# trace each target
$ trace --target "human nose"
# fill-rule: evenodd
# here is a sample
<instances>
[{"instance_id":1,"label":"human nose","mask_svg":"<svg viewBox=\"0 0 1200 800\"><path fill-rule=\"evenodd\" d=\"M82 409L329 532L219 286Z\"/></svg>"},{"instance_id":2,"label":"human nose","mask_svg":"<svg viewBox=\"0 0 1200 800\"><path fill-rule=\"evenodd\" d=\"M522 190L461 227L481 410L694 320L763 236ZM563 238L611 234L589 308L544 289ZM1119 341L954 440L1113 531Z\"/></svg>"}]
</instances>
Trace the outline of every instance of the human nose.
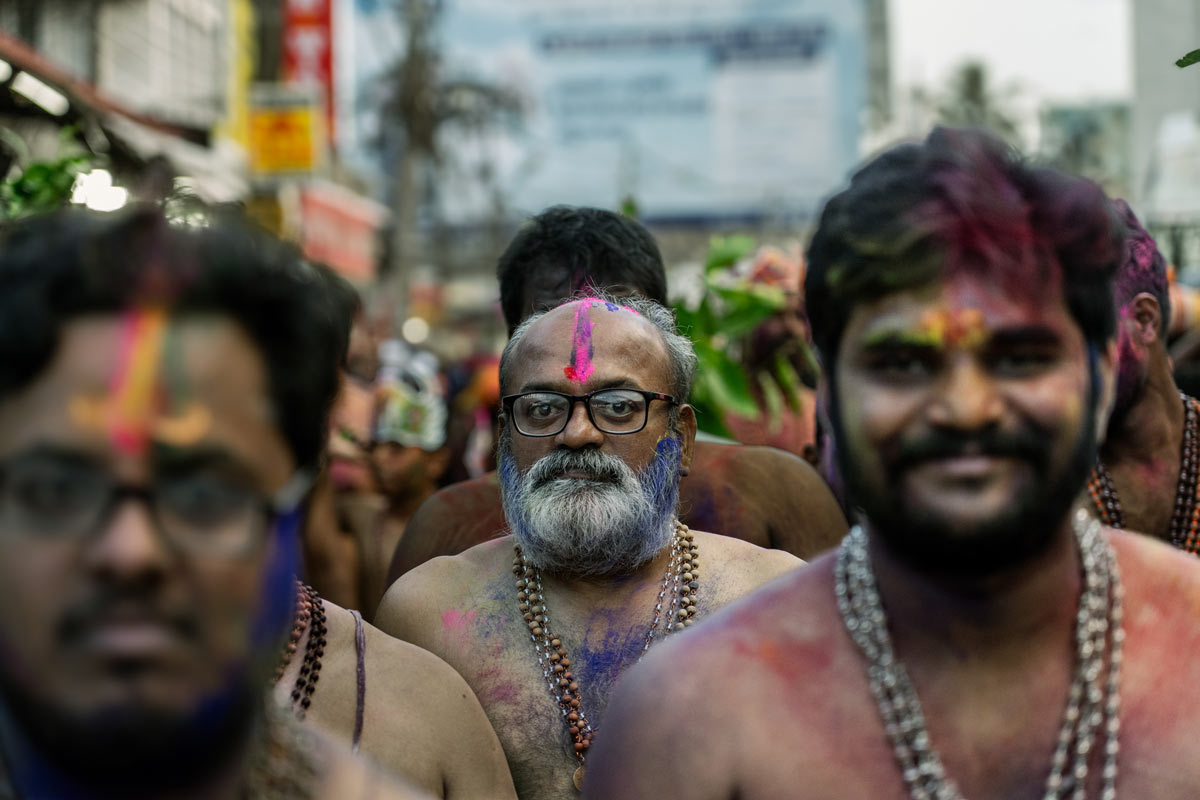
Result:
<instances>
[{"instance_id":1,"label":"human nose","mask_svg":"<svg viewBox=\"0 0 1200 800\"><path fill-rule=\"evenodd\" d=\"M127 497L118 501L93 537L89 539L86 549L87 564L93 572L104 579L122 582L152 582L160 579L168 567L170 555L163 537L158 530L156 519L144 499Z\"/></svg>"},{"instance_id":2,"label":"human nose","mask_svg":"<svg viewBox=\"0 0 1200 800\"><path fill-rule=\"evenodd\" d=\"M586 402L581 400L573 403L565 426L558 437L561 444L572 449L579 449L586 446L593 445L598 446L603 443L604 435L593 423L589 415Z\"/></svg>"},{"instance_id":3,"label":"human nose","mask_svg":"<svg viewBox=\"0 0 1200 800\"><path fill-rule=\"evenodd\" d=\"M966 430L977 430L999 422L1003 413L1004 403L1002 392L994 379L973 355L963 354L951 361L947 368L947 373L937 386L938 395L928 409L930 422L940 426Z\"/></svg>"}]
</instances>

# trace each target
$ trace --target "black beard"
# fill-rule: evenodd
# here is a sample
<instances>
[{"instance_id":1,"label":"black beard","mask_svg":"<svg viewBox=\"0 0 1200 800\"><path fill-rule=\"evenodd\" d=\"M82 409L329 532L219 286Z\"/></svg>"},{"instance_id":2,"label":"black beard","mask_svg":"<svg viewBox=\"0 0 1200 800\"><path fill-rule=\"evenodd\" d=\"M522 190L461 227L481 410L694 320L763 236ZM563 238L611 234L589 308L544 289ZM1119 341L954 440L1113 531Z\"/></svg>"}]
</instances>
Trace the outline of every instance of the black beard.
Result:
<instances>
[{"instance_id":1,"label":"black beard","mask_svg":"<svg viewBox=\"0 0 1200 800\"><path fill-rule=\"evenodd\" d=\"M81 715L34 697L20 687L0 667L0 692L14 734L64 780L79 784L90 796L138 799L205 784L244 753L253 730L263 716L264 688L245 679L218 698L209 698L204 711L187 714L142 708L119 707ZM39 797L39 786L25 786L18 782L22 765L10 763L10 775L20 796Z\"/></svg>"},{"instance_id":2,"label":"black beard","mask_svg":"<svg viewBox=\"0 0 1200 800\"><path fill-rule=\"evenodd\" d=\"M1011 510L965 532L938 515L910 507L898 491L900 471L893 462L886 463L889 488L878 490L864 482L847 452L836 398L831 405L831 423L835 437L838 465L851 503L862 510L870 521L870 528L896 557L918 572L970 578L980 578L1001 573L1031 561L1050 547L1083 486L1098 456L1095 438L1096 411L1094 398L1088 405L1087 418L1068 462L1056 473L1051 473L1045 443L1051 441L1050 431L1029 431L997 450L1022 457L1034 466L1030 494L1014 499Z\"/></svg>"}]
</instances>

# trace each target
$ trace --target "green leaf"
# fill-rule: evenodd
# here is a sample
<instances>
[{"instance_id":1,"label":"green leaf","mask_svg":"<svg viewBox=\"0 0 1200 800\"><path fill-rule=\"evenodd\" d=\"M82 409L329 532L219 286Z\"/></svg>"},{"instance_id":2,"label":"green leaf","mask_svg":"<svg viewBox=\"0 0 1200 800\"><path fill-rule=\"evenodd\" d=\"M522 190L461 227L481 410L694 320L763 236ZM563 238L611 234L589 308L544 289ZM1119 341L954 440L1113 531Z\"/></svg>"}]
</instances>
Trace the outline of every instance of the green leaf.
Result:
<instances>
[{"instance_id":1,"label":"green leaf","mask_svg":"<svg viewBox=\"0 0 1200 800\"><path fill-rule=\"evenodd\" d=\"M731 267L755 249L756 243L754 237L746 235L731 235L729 236L715 236L710 239L710 244L705 266L705 274L709 275L719 270Z\"/></svg>"},{"instance_id":2,"label":"green leaf","mask_svg":"<svg viewBox=\"0 0 1200 800\"><path fill-rule=\"evenodd\" d=\"M773 377L778 384L787 400L790 408L797 413L800 409L800 402L799 395L801 384L799 376L791 363L783 352L776 352Z\"/></svg>"},{"instance_id":3,"label":"green leaf","mask_svg":"<svg viewBox=\"0 0 1200 800\"><path fill-rule=\"evenodd\" d=\"M699 363L698 382L704 385L712 400L721 411L726 411L750 418L757 418L759 410L751 391L749 381L742 366L734 361L725 353L701 341L696 347Z\"/></svg>"},{"instance_id":4,"label":"green leaf","mask_svg":"<svg viewBox=\"0 0 1200 800\"><path fill-rule=\"evenodd\" d=\"M1197 49L1190 52L1175 62L1177 67L1182 68L1190 66L1200 61L1200 49Z\"/></svg>"},{"instance_id":5,"label":"green leaf","mask_svg":"<svg viewBox=\"0 0 1200 800\"><path fill-rule=\"evenodd\" d=\"M757 377L763 399L769 432L777 432L780 428L780 424L783 412L784 402L784 394L781 390L780 385L768 371L764 370L759 372ZM795 408L795 403L789 403L790 407Z\"/></svg>"},{"instance_id":6,"label":"green leaf","mask_svg":"<svg viewBox=\"0 0 1200 800\"><path fill-rule=\"evenodd\" d=\"M716 326L719 332L730 338L738 338L750 332L784 306L785 300L782 292L764 287L726 287L710 285L709 290L722 300L722 313Z\"/></svg>"}]
</instances>

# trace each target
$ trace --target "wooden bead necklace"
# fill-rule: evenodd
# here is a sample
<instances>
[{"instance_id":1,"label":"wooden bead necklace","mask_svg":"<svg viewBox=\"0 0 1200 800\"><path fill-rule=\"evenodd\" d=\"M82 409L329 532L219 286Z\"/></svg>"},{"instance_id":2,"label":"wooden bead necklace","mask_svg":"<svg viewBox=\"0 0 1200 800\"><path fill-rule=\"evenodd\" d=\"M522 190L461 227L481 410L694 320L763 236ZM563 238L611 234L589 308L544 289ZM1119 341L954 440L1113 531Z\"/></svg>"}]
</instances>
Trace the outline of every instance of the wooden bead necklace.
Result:
<instances>
[{"instance_id":1,"label":"wooden bead necklace","mask_svg":"<svg viewBox=\"0 0 1200 800\"><path fill-rule=\"evenodd\" d=\"M304 659L291 694L292 705L297 717L302 720L311 704L311 699L319 679L322 658L326 644L327 628L325 611L318 592L297 579L297 598L293 625L280 663L277 667L273 683L281 680L306 630L311 626L311 631L304 652Z\"/></svg>"},{"instance_id":2,"label":"wooden bead necklace","mask_svg":"<svg viewBox=\"0 0 1200 800\"><path fill-rule=\"evenodd\" d=\"M528 564L519 546L514 546L513 574L517 577L516 585L519 609L529 629L538 662L551 694L559 706L572 740L574 753L580 763L573 774L573 782L577 790L582 790L587 752L597 729L587 720L577 679L570 669L571 662L560 636L552 632L539 569ZM654 610L653 619L644 640L639 660L649 648L661 623L666 621L660 640L675 630L692 625L698 611L697 596L699 573L698 547L689 528L676 519L676 530L670 545L670 558Z\"/></svg>"},{"instance_id":3,"label":"wooden bead necklace","mask_svg":"<svg viewBox=\"0 0 1200 800\"><path fill-rule=\"evenodd\" d=\"M1200 418L1197 400L1180 392L1185 410L1185 421L1179 474L1170 529L1170 541L1176 547L1194 554L1200 553L1200 507L1196 503L1200 478L1200 458L1198 453ZM1125 527L1124 515L1116 489L1107 470L1098 459L1088 483L1088 491L1100 519L1104 524L1120 529Z\"/></svg>"}]
</instances>

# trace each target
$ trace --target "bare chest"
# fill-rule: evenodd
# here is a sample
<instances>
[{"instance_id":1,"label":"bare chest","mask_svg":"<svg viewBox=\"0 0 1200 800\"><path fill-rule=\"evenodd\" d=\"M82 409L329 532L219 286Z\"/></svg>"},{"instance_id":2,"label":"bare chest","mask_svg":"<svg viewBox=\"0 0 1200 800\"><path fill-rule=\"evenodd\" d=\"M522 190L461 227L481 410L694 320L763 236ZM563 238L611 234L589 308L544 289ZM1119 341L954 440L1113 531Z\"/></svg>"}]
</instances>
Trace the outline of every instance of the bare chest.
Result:
<instances>
[{"instance_id":1,"label":"bare chest","mask_svg":"<svg viewBox=\"0 0 1200 800\"><path fill-rule=\"evenodd\" d=\"M578 758L563 704L562 672L554 672L554 665L536 645L525 624L514 611L488 619L476 618L469 646L452 651L448 660L461 673L478 697L504 749L519 796L524 799L576 797L573 776L583 762ZM580 706L598 736L603 736L603 717L611 691L618 678L639 659L646 630L602 613L581 624L564 626L559 633L570 662L567 668L578 687Z\"/></svg>"}]
</instances>

